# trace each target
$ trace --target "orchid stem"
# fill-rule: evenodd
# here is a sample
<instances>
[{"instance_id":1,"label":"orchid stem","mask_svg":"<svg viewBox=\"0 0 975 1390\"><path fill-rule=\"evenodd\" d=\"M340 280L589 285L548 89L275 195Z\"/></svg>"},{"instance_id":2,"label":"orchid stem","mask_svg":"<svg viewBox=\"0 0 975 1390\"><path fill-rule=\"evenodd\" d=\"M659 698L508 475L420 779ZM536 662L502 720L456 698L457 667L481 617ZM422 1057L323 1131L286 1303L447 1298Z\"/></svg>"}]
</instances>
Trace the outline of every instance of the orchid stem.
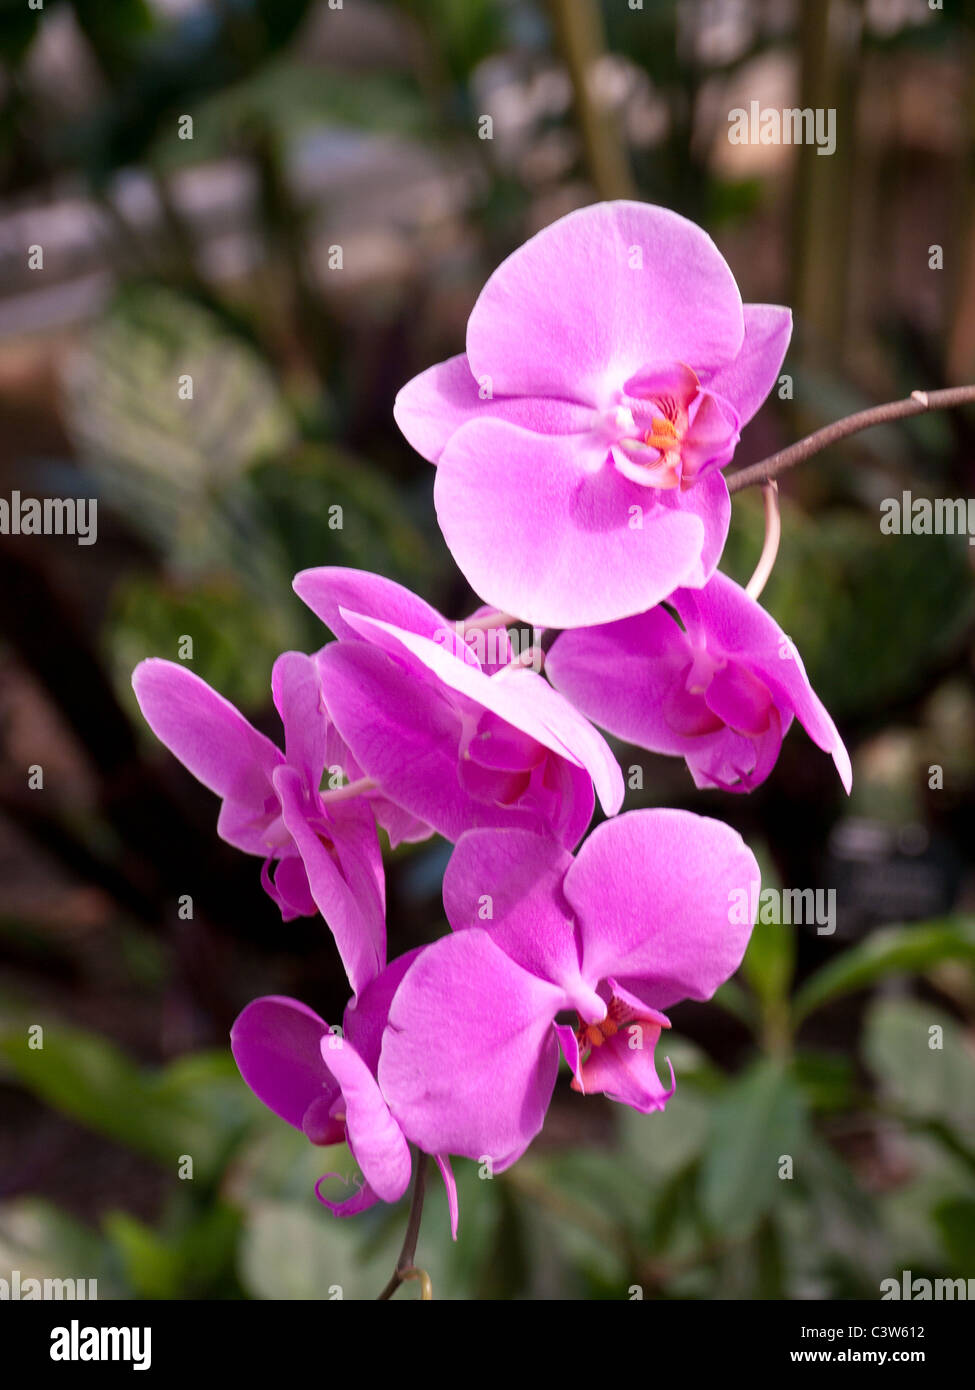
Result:
<instances>
[{"instance_id":1,"label":"orchid stem","mask_svg":"<svg viewBox=\"0 0 975 1390\"><path fill-rule=\"evenodd\" d=\"M753 485L764 484L841 439L876 425L888 423L934 410L949 408L975 402L975 384L929 392L915 391L907 398L861 411L832 423L762 461L734 473L727 478L729 493L735 493Z\"/></svg>"},{"instance_id":2,"label":"orchid stem","mask_svg":"<svg viewBox=\"0 0 975 1390\"><path fill-rule=\"evenodd\" d=\"M476 617L464 620L461 625L465 633L469 632L484 631L496 628L507 628L518 625L518 619L510 614L498 611L491 611Z\"/></svg>"},{"instance_id":3,"label":"orchid stem","mask_svg":"<svg viewBox=\"0 0 975 1390\"><path fill-rule=\"evenodd\" d=\"M364 776L341 786L324 790L320 794L320 799L327 804L350 799L368 792L376 788L378 784L374 779Z\"/></svg>"},{"instance_id":4,"label":"orchid stem","mask_svg":"<svg viewBox=\"0 0 975 1390\"><path fill-rule=\"evenodd\" d=\"M426 1153L418 1152L408 1223L403 1244L393 1275L379 1296L377 1302L391 1299L401 1284L409 1280L418 1280L421 1284L421 1300L432 1300L432 1285L428 1274L414 1265L415 1256L423 1210L426 1176L429 1159Z\"/></svg>"},{"instance_id":5,"label":"orchid stem","mask_svg":"<svg viewBox=\"0 0 975 1390\"><path fill-rule=\"evenodd\" d=\"M760 597L771 574L777 557L781 535L781 519L778 500L778 489L776 481L769 481L763 488L765 508L765 538L762 551L756 568L746 588L746 594L755 601Z\"/></svg>"}]
</instances>

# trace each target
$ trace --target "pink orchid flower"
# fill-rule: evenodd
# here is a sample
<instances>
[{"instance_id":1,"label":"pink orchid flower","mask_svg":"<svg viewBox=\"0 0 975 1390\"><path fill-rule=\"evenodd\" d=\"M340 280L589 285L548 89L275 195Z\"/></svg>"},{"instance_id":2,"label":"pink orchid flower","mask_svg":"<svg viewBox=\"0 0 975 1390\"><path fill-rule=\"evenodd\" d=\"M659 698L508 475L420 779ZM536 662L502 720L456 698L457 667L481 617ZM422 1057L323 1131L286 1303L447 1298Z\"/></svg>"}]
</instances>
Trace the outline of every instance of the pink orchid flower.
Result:
<instances>
[{"instance_id":1,"label":"pink orchid flower","mask_svg":"<svg viewBox=\"0 0 975 1390\"><path fill-rule=\"evenodd\" d=\"M552 681L589 719L618 737L652 751L684 757L698 787L748 793L766 779L777 759L783 739L795 716L816 744L832 757L846 792L850 792L852 773L849 755L831 718L811 686L797 650L769 614L735 582L717 571L701 590L680 589L652 611L611 624L561 633L547 656L546 669Z\"/></svg>"},{"instance_id":2,"label":"pink orchid flower","mask_svg":"<svg viewBox=\"0 0 975 1390\"><path fill-rule=\"evenodd\" d=\"M459 841L444 877L444 904L454 933L419 952L393 998L379 1062L378 1081L406 1135L426 1150L492 1159L496 1171L514 1162L541 1129L558 1072L560 1046L572 1071L575 1088L587 1094L601 1092L644 1113L663 1107L674 1089L660 1082L654 1062L654 1045L668 1021L662 1010L685 998L705 1000L739 967L751 930L734 908L742 892L753 894L760 877L757 863L736 832L719 822L676 810L638 810L604 823L588 837L575 859L550 839L515 830L471 832ZM577 1013L575 1024L556 1021L563 1010Z\"/></svg>"},{"instance_id":3,"label":"pink orchid flower","mask_svg":"<svg viewBox=\"0 0 975 1390\"><path fill-rule=\"evenodd\" d=\"M384 871L371 803L358 797L331 801L319 792L324 768L337 758L349 761L322 710L315 662L303 653L286 652L275 661L272 677L273 698L284 727L285 753L249 723L236 708L185 667L158 658L141 662L131 680L143 715L159 740L207 787L223 799L217 826L220 837L243 852L264 858L260 880L287 920L320 912L334 935L352 990L357 993L384 967L386 959Z\"/></svg>"},{"instance_id":4,"label":"pink orchid flower","mask_svg":"<svg viewBox=\"0 0 975 1390\"><path fill-rule=\"evenodd\" d=\"M516 663L482 662L454 624L411 592L378 575L339 567L304 571L293 581L296 592L339 638L316 655L323 697L330 717L356 763L384 796L452 841L471 828L511 825L553 834L569 847L579 841L593 816L594 788L607 815L618 812L624 792L621 770L601 734L540 676Z\"/></svg>"},{"instance_id":5,"label":"pink orchid flower","mask_svg":"<svg viewBox=\"0 0 975 1390\"><path fill-rule=\"evenodd\" d=\"M791 314L780 306L743 304L730 268L705 232L673 211L623 200L582 208L539 232L503 262L487 281L469 318L465 353L431 368L407 384L397 396L394 415L407 440L438 468L434 496L440 526L456 563L484 601L539 626L570 628L607 622L648 610L679 586L700 587L715 569L727 535L731 502L720 469L731 459L741 428L756 412L777 378L791 332Z\"/></svg>"},{"instance_id":6,"label":"pink orchid flower","mask_svg":"<svg viewBox=\"0 0 975 1390\"><path fill-rule=\"evenodd\" d=\"M380 1201L397 1202L409 1185L412 1165L408 1142L391 1114L376 1078L382 1036L392 996L417 952L404 954L377 976L345 1010L342 1029L332 1028L308 1006L288 997L266 996L253 1001L240 1013L231 1030L232 1050L243 1080L268 1109L305 1134L312 1144L326 1146L346 1142L363 1175L355 1192L342 1202L322 1196L321 1183L338 1174L325 1174L316 1185L316 1196L335 1216L353 1216ZM447 1157L435 1155L447 1188L452 1233L456 1239L458 1213L456 1187Z\"/></svg>"}]
</instances>

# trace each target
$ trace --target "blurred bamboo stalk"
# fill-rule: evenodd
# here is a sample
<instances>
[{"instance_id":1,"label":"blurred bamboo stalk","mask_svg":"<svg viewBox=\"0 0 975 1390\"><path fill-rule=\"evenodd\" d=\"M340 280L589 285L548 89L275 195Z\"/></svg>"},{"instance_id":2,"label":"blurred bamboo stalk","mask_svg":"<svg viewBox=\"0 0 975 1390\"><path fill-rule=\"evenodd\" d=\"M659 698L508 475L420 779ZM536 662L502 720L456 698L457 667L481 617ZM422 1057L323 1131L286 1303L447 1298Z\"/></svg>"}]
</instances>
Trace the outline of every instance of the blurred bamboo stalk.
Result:
<instances>
[{"instance_id":1,"label":"blurred bamboo stalk","mask_svg":"<svg viewBox=\"0 0 975 1390\"><path fill-rule=\"evenodd\" d=\"M836 146L834 154L823 158L816 144L798 146L792 239L794 249L792 301L799 321L806 331L808 351L813 360L839 362L846 328L849 281L850 224L855 192L856 158L856 95L858 91L863 17L862 0L802 0L799 29L801 64L799 107L836 111Z\"/></svg>"},{"instance_id":2,"label":"blurred bamboo stalk","mask_svg":"<svg viewBox=\"0 0 975 1390\"><path fill-rule=\"evenodd\" d=\"M946 371L949 381L961 381L975 375L975 40L972 36L975 29L975 0L963 0L962 14L965 20L964 36L965 50L962 59L969 75L964 104L964 122L958 171L960 175L955 186L956 199L953 240L955 253L949 272L951 276L947 311Z\"/></svg>"},{"instance_id":3,"label":"blurred bamboo stalk","mask_svg":"<svg viewBox=\"0 0 975 1390\"><path fill-rule=\"evenodd\" d=\"M593 80L596 64L606 53L605 29L597 0L548 0L559 45L570 75L579 130L589 177L600 199L634 198L636 191L627 156L617 124L611 112L593 96Z\"/></svg>"}]
</instances>

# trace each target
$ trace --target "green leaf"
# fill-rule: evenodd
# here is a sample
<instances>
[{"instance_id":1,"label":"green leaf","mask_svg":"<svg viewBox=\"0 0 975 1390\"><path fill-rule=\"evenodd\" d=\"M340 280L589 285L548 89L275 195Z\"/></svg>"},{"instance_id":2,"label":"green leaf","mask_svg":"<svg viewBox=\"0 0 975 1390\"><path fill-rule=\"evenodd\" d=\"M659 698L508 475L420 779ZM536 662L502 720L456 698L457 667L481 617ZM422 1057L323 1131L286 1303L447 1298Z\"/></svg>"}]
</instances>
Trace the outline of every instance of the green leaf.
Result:
<instances>
[{"instance_id":1,"label":"green leaf","mask_svg":"<svg viewBox=\"0 0 975 1390\"><path fill-rule=\"evenodd\" d=\"M193 572L229 564L267 576L271 559L263 553L261 524L233 489L249 469L266 458L279 456L295 439L295 426L272 372L250 343L230 331L224 319L192 298L156 283L139 283L122 289L90 332L69 377L65 403L69 431L87 467L117 510L161 548L174 565Z\"/></svg>"},{"instance_id":2,"label":"green leaf","mask_svg":"<svg viewBox=\"0 0 975 1390\"><path fill-rule=\"evenodd\" d=\"M948 1014L931 1003L909 1000L879 1000L869 1009L864 1026L863 1049L868 1064L880 1082L882 1092L888 1102L912 1119L944 1123L971 1143L975 1134L975 1057L964 1029Z\"/></svg>"},{"instance_id":3,"label":"green leaf","mask_svg":"<svg viewBox=\"0 0 975 1390\"><path fill-rule=\"evenodd\" d=\"M60 1024L43 1024L43 1047L28 1046L28 1021L7 1020L0 1027L0 1055L21 1083L55 1109L115 1141L156 1160L175 1175L182 1155L192 1157L194 1179L206 1186L218 1176L230 1145L252 1118L255 1110L239 1081L231 1085L241 1101L240 1109L225 1113L221 1125L212 1087L213 1073L204 1067L208 1085L196 1087L186 1084L186 1072L178 1068L172 1077L165 1069L155 1072L139 1067L108 1039Z\"/></svg>"},{"instance_id":4,"label":"green leaf","mask_svg":"<svg viewBox=\"0 0 975 1390\"><path fill-rule=\"evenodd\" d=\"M736 1018L752 1031L757 1023L757 1013L753 999L732 979L721 985L712 998L711 1002L717 1005Z\"/></svg>"},{"instance_id":5,"label":"green leaf","mask_svg":"<svg viewBox=\"0 0 975 1390\"><path fill-rule=\"evenodd\" d=\"M157 1232L126 1212L117 1211L107 1214L103 1223L106 1236L120 1255L126 1278L138 1296L151 1299L169 1299L175 1297L179 1290L182 1269L179 1252L169 1246Z\"/></svg>"},{"instance_id":6,"label":"green leaf","mask_svg":"<svg viewBox=\"0 0 975 1390\"><path fill-rule=\"evenodd\" d=\"M97 1294L100 1299L124 1297L128 1293L111 1252L99 1233L59 1210L53 1203L37 1198L22 1198L0 1204L0 1269L7 1278L11 1270L20 1269L22 1280L29 1278L92 1279L97 1280Z\"/></svg>"},{"instance_id":7,"label":"green leaf","mask_svg":"<svg viewBox=\"0 0 975 1390\"><path fill-rule=\"evenodd\" d=\"M788 1154L798 1168L799 1152L805 1138L805 1109L802 1097L789 1070L777 1060L762 1059L732 1082L712 1110L710 1133L701 1173L700 1197L707 1220L726 1237L748 1235L790 1185L779 1177L780 1158Z\"/></svg>"},{"instance_id":8,"label":"green leaf","mask_svg":"<svg viewBox=\"0 0 975 1390\"><path fill-rule=\"evenodd\" d=\"M344 1222L325 1212L310 1193L303 1204L267 1201L254 1205L245 1219L240 1268L242 1281L253 1297L265 1299L341 1300L376 1297L394 1269L403 1232L393 1229L381 1249L363 1261L361 1217L354 1223Z\"/></svg>"},{"instance_id":9,"label":"green leaf","mask_svg":"<svg viewBox=\"0 0 975 1390\"><path fill-rule=\"evenodd\" d=\"M975 1200L967 1198L952 1198L938 1204L932 1214L953 1270L965 1278L970 1278L975 1267Z\"/></svg>"},{"instance_id":10,"label":"green leaf","mask_svg":"<svg viewBox=\"0 0 975 1390\"><path fill-rule=\"evenodd\" d=\"M794 973L796 953L796 934L794 926L775 922L764 922L760 920L755 924L741 970L765 1009L778 1005L787 997Z\"/></svg>"},{"instance_id":11,"label":"green leaf","mask_svg":"<svg viewBox=\"0 0 975 1390\"><path fill-rule=\"evenodd\" d=\"M829 1111L848 1109L855 1099L855 1083L853 1061L844 1054L804 1049L794 1059L793 1068L795 1079L802 1091L810 1109Z\"/></svg>"},{"instance_id":12,"label":"green leaf","mask_svg":"<svg viewBox=\"0 0 975 1390\"><path fill-rule=\"evenodd\" d=\"M930 922L888 927L874 932L862 943L845 951L813 975L796 994L793 1004L793 1016L796 1023L835 998L870 986L892 975L923 972L946 960L975 961L975 918L936 919Z\"/></svg>"}]
</instances>

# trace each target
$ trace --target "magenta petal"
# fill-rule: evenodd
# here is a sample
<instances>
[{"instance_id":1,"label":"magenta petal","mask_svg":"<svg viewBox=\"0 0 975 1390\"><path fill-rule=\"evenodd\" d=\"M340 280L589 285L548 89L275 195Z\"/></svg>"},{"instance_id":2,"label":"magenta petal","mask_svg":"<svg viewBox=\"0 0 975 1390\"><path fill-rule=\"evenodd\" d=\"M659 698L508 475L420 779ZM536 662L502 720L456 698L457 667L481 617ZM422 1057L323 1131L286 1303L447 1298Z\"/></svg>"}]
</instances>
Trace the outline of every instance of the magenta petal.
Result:
<instances>
[{"instance_id":1,"label":"magenta petal","mask_svg":"<svg viewBox=\"0 0 975 1390\"><path fill-rule=\"evenodd\" d=\"M668 398L686 411L699 391L699 380L697 374L683 362L669 360L645 365L623 384L623 391L627 396L645 400L659 401Z\"/></svg>"},{"instance_id":2,"label":"magenta petal","mask_svg":"<svg viewBox=\"0 0 975 1390\"><path fill-rule=\"evenodd\" d=\"M518 829L471 830L460 837L444 872L443 899L448 922L455 932L470 927L497 928L511 916L532 915L542 935L556 935L570 914L562 890L562 881L573 857L555 840Z\"/></svg>"},{"instance_id":3,"label":"magenta petal","mask_svg":"<svg viewBox=\"0 0 975 1390\"><path fill-rule=\"evenodd\" d=\"M300 652L285 652L276 659L272 672L272 694L285 732L285 754L288 764L300 771L310 789L317 790L321 783L328 743L328 721L322 704L317 668L312 658Z\"/></svg>"},{"instance_id":4,"label":"magenta petal","mask_svg":"<svg viewBox=\"0 0 975 1390\"><path fill-rule=\"evenodd\" d=\"M516 746L525 752L530 740L588 770L605 811L613 815L622 803L624 790L620 768L602 736L535 672L511 665L490 678L477 668L453 657L443 646L379 620L359 618L360 632L372 632L390 654L404 654L422 664L442 685L472 701L511 727L504 737L505 749L494 764L485 752L475 756L482 766L525 767L513 755Z\"/></svg>"},{"instance_id":5,"label":"magenta petal","mask_svg":"<svg viewBox=\"0 0 975 1390\"><path fill-rule=\"evenodd\" d=\"M409 1184L411 1165L409 1147L398 1124L394 1121L375 1077L353 1046L343 1037L329 1035L320 1040L321 1058L341 1088L348 1144L369 1186L384 1202L397 1201Z\"/></svg>"},{"instance_id":6,"label":"magenta petal","mask_svg":"<svg viewBox=\"0 0 975 1390\"><path fill-rule=\"evenodd\" d=\"M562 884L572 858L553 839L518 830L479 830L461 836L444 875L444 904L453 930L479 926L488 932L494 945L525 970L560 987L569 1005L583 1012L601 1008L592 986L582 979L578 945Z\"/></svg>"},{"instance_id":7,"label":"magenta petal","mask_svg":"<svg viewBox=\"0 0 975 1390\"><path fill-rule=\"evenodd\" d=\"M777 760L784 734L791 723L791 713L784 718L774 705L770 708L767 730L756 736L738 733L734 729L726 727L686 748L685 756L696 786L701 789L716 788L730 792L746 793L751 791L767 778Z\"/></svg>"},{"instance_id":8,"label":"magenta petal","mask_svg":"<svg viewBox=\"0 0 975 1390\"><path fill-rule=\"evenodd\" d=\"M679 810L636 810L599 825L584 843L565 879L565 894L575 913L582 950L582 972L588 980L600 980L612 975L658 1010L684 998L707 999L738 968L750 935L752 917L739 909L742 901L749 903L761 876L756 861L738 834L723 823ZM633 989L639 979L647 988Z\"/></svg>"},{"instance_id":9,"label":"magenta petal","mask_svg":"<svg viewBox=\"0 0 975 1390\"><path fill-rule=\"evenodd\" d=\"M491 377L495 395L534 395L597 404L609 385L617 388L646 363L676 358L700 372L735 359L745 334L741 301L731 270L705 231L667 209L630 201L600 203L569 214L531 238L496 269L482 290L468 322L467 353L475 378Z\"/></svg>"},{"instance_id":10,"label":"magenta petal","mask_svg":"<svg viewBox=\"0 0 975 1390\"><path fill-rule=\"evenodd\" d=\"M390 1005L404 975L422 948L416 948L395 959L348 1004L344 1012L343 1025L345 1036L373 1074L377 1073L383 1033L387 1024Z\"/></svg>"},{"instance_id":11,"label":"magenta petal","mask_svg":"<svg viewBox=\"0 0 975 1390\"><path fill-rule=\"evenodd\" d=\"M428 461L437 463L450 434L470 419L483 415L498 416L538 433L555 434L583 432L590 427L591 408L562 400L528 396L489 396L490 382L485 382L480 388L472 373L466 355L462 354L431 367L410 381L397 395L393 411L396 422L409 443Z\"/></svg>"},{"instance_id":12,"label":"magenta petal","mask_svg":"<svg viewBox=\"0 0 975 1390\"><path fill-rule=\"evenodd\" d=\"M625 1027L615 1036L607 1040L599 1048L593 1047L581 1065L573 1087L588 1095L603 1093L611 1100L628 1105L642 1114L663 1109L675 1090L674 1073L671 1065L669 1089L661 1082L655 1065L654 1052L660 1029L643 1025L641 1034L633 1034ZM638 1049L630 1045L636 1039L644 1045Z\"/></svg>"},{"instance_id":13,"label":"magenta petal","mask_svg":"<svg viewBox=\"0 0 975 1390\"><path fill-rule=\"evenodd\" d=\"M473 806L457 780L457 751L461 735L460 716L422 680L412 680L394 660L366 642L338 642L326 647L318 659L330 712L366 774L381 784L385 796L453 841L472 824ZM488 822L497 823L496 813ZM491 809L484 807L486 820Z\"/></svg>"},{"instance_id":14,"label":"magenta petal","mask_svg":"<svg viewBox=\"0 0 975 1390\"><path fill-rule=\"evenodd\" d=\"M549 828L568 844L575 844L587 826L594 805L590 774L569 762L562 742L533 711L531 698L523 699L523 683L514 691L445 654L429 642L422 651L450 679L450 685L440 680L404 645L410 634L400 634L404 660L396 660L366 642L332 643L317 657L330 712L362 769L381 786L383 793L453 841L471 827L512 825L542 831ZM523 726L552 752L533 772L530 787L522 800L507 805L471 795L470 779L457 776L463 743L485 708ZM455 687L469 685L483 705L463 696ZM548 774L555 777L554 786L545 781ZM520 673L538 682L531 672Z\"/></svg>"},{"instance_id":15,"label":"magenta petal","mask_svg":"<svg viewBox=\"0 0 975 1390\"><path fill-rule=\"evenodd\" d=\"M776 383L791 338L792 318L790 310L781 306L761 304L747 304L743 306L744 320L744 339L739 355L710 375L706 382L709 389L735 406L742 427L754 416Z\"/></svg>"},{"instance_id":16,"label":"magenta petal","mask_svg":"<svg viewBox=\"0 0 975 1390\"><path fill-rule=\"evenodd\" d=\"M315 1193L319 1201L335 1216L345 1218L359 1214L375 1205L380 1199L378 1195L363 1178L353 1178L352 1185L355 1189L352 1195L343 1201L336 1201L325 1198L321 1192L321 1184L327 1180L341 1178L341 1175L334 1173L326 1173L316 1182ZM347 1179L340 1179L348 1184Z\"/></svg>"},{"instance_id":17,"label":"magenta petal","mask_svg":"<svg viewBox=\"0 0 975 1390\"><path fill-rule=\"evenodd\" d=\"M309 811L300 775L290 768L281 768L275 773L274 784L281 802L283 818L305 865L311 892L334 937L353 992L358 994L379 972L385 963L385 932L384 913L369 855L379 853L374 830L354 829L350 833L372 837L361 846L343 845L334 858L322 841L321 834L334 831L331 825L320 830L309 823ZM355 889L351 886L340 865L351 866L355 874Z\"/></svg>"},{"instance_id":18,"label":"magenta petal","mask_svg":"<svg viewBox=\"0 0 975 1390\"><path fill-rule=\"evenodd\" d=\"M336 637L347 640L357 640L359 633L342 611L382 619L392 624L433 639L441 630L454 628L443 615L409 590L393 581L368 571L339 567L322 567L300 571L293 580L294 591Z\"/></svg>"},{"instance_id":19,"label":"magenta petal","mask_svg":"<svg viewBox=\"0 0 975 1390\"><path fill-rule=\"evenodd\" d=\"M580 1053L578 1040L575 1030L571 1025L554 1023L553 1027L563 1055L574 1077L578 1079L580 1064Z\"/></svg>"},{"instance_id":20,"label":"magenta petal","mask_svg":"<svg viewBox=\"0 0 975 1390\"><path fill-rule=\"evenodd\" d=\"M609 621L652 607L681 584L703 582L712 556L702 557L706 540L702 509L710 525L724 529L711 548L715 564L728 527L719 492L688 501L710 481L709 477L683 494L679 503L663 503L664 494L629 481L610 465L593 472L582 467L574 437L538 436L494 418L468 423L453 435L438 467L434 493L439 523L454 559L476 592L491 604L537 626L567 628Z\"/></svg>"},{"instance_id":21,"label":"magenta petal","mask_svg":"<svg viewBox=\"0 0 975 1390\"><path fill-rule=\"evenodd\" d=\"M547 655L546 670L554 685L589 719L619 738L651 751L682 756L688 752L687 730L717 723L700 696L687 695L684 685L694 657L685 633L664 607L659 606L646 613L598 627L562 632Z\"/></svg>"},{"instance_id":22,"label":"magenta petal","mask_svg":"<svg viewBox=\"0 0 975 1390\"><path fill-rule=\"evenodd\" d=\"M772 697L768 687L744 665L733 663L715 672L705 693L706 704L731 730L758 737L769 729Z\"/></svg>"},{"instance_id":23,"label":"magenta petal","mask_svg":"<svg viewBox=\"0 0 975 1390\"><path fill-rule=\"evenodd\" d=\"M729 655L740 655L754 672L767 684L780 708L788 714L793 712L816 745L831 755L845 789L850 792L852 772L849 756L833 721L812 688L798 651L767 612L739 586L723 574L716 573L705 589L693 595L700 621L718 647Z\"/></svg>"},{"instance_id":24,"label":"magenta petal","mask_svg":"<svg viewBox=\"0 0 975 1390\"><path fill-rule=\"evenodd\" d=\"M284 921L289 921L299 916L315 916L318 909L311 892L306 871L302 860L296 852L275 861L268 860L263 867L261 879L264 889L281 910Z\"/></svg>"},{"instance_id":25,"label":"magenta petal","mask_svg":"<svg viewBox=\"0 0 975 1390\"><path fill-rule=\"evenodd\" d=\"M457 1239L459 1215L458 1198L456 1183L448 1155L435 1155L435 1159L444 1182L447 1195L451 1234L453 1241Z\"/></svg>"},{"instance_id":26,"label":"magenta petal","mask_svg":"<svg viewBox=\"0 0 975 1390\"><path fill-rule=\"evenodd\" d=\"M141 662L133 673L132 684L143 715L158 738L207 788L224 798L226 804L218 827L222 838L245 852L265 855L270 847L265 833L269 820L277 816L270 780L274 769L285 761L273 743L253 727L236 708L185 667L164 660L152 659Z\"/></svg>"},{"instance_id":27,"label":"magenta petal","mask_svg":"<svg viewBox=\"0 0 975 1390\"><path fill-rule=\"evenodd\" d=\"M724 476L716 469L707 472L686 490L660 493L660 506L680 511L686 517L695 517L700 522L703 533L703 544L683 583L686 587L696 589L706 584L715 571L725 545L730 524L731 500Z\"/></svg>"},{"instance_id":28,"label":"magenta petal","mask_svg":"<svg viewBox=\"0 0 975 1390\"><path fill-rule=\"evenodd\" d=\"M342 1123L328 1120L328 1110L339 1095L339 1086L322 1061L320 1043L329 1032L328 1025L312 1010L295 999L269 995L253 1001L239 1015L231 1030L231 1049L244 1082L270 1110L296 1128L305 1131L314 1143L335 1143L345 1138Z\"/></svg>"},{"instance_id":29,"label":"magenta petal","mask_svg":"<svg viewBox=\"0 0 975 1390\"><path fill-rule=\"evenodd\" d=\"M685 479L691 483L705 467L722 468L731 458L739 439L739 420L726 401L706 390L701 392L695 401L690 425L682 449Z\"/></svg>"},{"instance_id":30,"label":"magenta petal","mask_svg":"<svg viewBox=\"0 0 975 1390\"><path fill-rule=\"evenodd\" d=\"M492 943L490 933L474 928L443 938L420 953L394 997L380 1058L379 1082L392 1110L408 1137L428 1152L501 1159L524 1148L541 1128L557 1075L558 1048L550 1026L565 999L561 990L520 968Z\"/></svg>"}]
</instances>

